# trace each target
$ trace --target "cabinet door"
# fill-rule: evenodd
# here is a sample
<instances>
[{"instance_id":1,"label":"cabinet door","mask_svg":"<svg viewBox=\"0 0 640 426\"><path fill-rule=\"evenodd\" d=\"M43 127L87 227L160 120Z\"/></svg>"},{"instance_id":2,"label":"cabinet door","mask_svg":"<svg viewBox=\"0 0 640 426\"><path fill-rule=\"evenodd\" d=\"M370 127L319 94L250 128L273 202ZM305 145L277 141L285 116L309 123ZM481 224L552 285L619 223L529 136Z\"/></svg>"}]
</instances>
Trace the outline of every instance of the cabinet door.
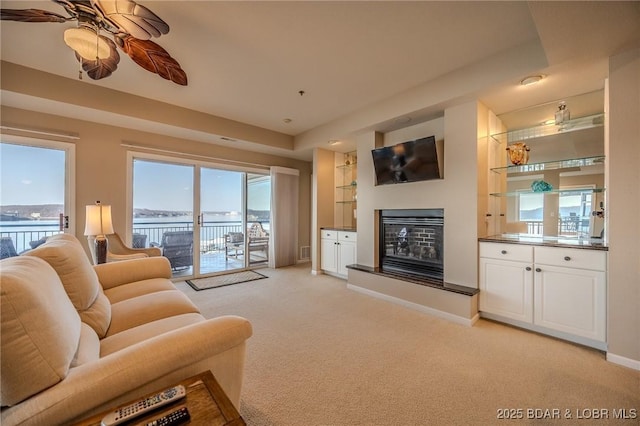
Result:
<instances>
[{"instance_id":1,"label":"cabinet door","mask_svg":"<svg viewBox=\"0 0 640 426\"><path fill-rule=\"evenodd\" d=\"M535 295L534 323L548 328L600 341L605 341L606 333L606 277L604 271L596 271L537 264L534 283Z\"/></svg>"},{"instance_id":2,"label":"cabinet door","mask_svg":"<svg viewBox=\"0 0 640 426\"><path fill-rule=\"evenodd\" d=\"M487 258L480 258L480 283L479 306L481 311L494 314L513 319L530 323L533 321L533 276L530 263L498 260Z\"/></svg>"},{"instance_id":3,"label":"cabinet door","mask_svg":"<svg viewBox=\"0 0 640 426\"><path fill-rule=\"evenodd\" d=\"M321 269L330 272L337 272L337 239L332 239L322 238L321 241Z\"/></svg>"},{"instance_id":4,"label":"cabinet door","mask_svg":"<svg viewBox=\"0 0 640 426\"><path fill-rule=\"evenodd\" d=\"M339 243L338 248L338 261L337 270L338 274L346 277L348 275L348 271L346 265L352 264L356 263L356 242L343 242L345 241Z\"/></svg>"}]
</instances>

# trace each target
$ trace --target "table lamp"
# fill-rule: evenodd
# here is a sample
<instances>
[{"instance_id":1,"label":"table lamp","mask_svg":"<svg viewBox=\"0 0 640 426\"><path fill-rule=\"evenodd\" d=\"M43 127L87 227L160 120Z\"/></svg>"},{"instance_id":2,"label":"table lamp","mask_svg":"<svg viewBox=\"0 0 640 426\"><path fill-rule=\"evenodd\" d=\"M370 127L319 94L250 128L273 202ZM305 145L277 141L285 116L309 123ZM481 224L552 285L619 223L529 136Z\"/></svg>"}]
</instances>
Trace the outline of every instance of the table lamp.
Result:
<instances>
[{"instance_id":1,"label":"table lamp","mask_svg":"<svg viewBox=\"0 0 640 426\"><path fill-rule=\"evenodd\" d=\"M111 216L111 205L102 205L98 200L95 205L86 205L86 224L84 234L88 239L89 243L89 247L92 252L94 263L99 264L106 263L107 255L107 240L106 235L114 233Z\"/></svg>"}]
</instances>

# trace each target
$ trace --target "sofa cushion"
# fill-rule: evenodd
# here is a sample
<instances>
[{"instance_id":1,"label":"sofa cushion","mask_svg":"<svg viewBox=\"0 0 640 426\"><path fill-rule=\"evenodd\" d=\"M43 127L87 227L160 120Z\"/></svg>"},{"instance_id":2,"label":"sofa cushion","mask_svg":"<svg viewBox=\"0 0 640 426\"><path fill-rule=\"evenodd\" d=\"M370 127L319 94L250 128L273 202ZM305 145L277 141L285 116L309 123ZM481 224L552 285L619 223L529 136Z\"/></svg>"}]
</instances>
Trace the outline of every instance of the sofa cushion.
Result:
<instances>
[{"instance_id":1,"label":"sofa cushion","mask_svg":"<svg viewBox=\"0 0 640 426\"><path fill-rule=\"evenodd\" d=\"M111 305L112 315L112 320L107 336L113 335L123 331L146 323L173 316L190 313L199 313L198 309L185 294L178 290L169 290L151 293L128 299L115 303Z\"/></svg>"},{"instance_id":2,"label":"sofa cushion","mask_svg":"<svg viewBox=\"0 0 640 426\"><path fill-rule=\"evenodd\" d=\"M161 291L172 290L176 290L176 288L172 282L164 278L153 278L144 280L136 281L126 284L121 285L105 290L104 293L112 304L146 294Z\"/></svg>"},{"instance_id":3,"label":"sofa cushion","mask_svg":"<svg viewBox=\"0 0 640 426\"><path fill-rule=\"evenodd\" d=\"M205 319L201 314L195 313L187 313L146 323L123 331L114 335L105 338L100 341L100 356L103 357L138 343L143 342L170 331L200 322L205 321Z\"/></svg>"},{"instance_id":4,"label":"sofa cushion","mask_svg":"<svg viewBox=\"0 0 640 426\"><path fill-rule=\"evenodd\" d=\"M43 259L53 267L59 276L70 299L83 321L92 327L100 337L104 337L111 321L110 305L104 296L100 283L91 263L78 239L68 234L60 234L49 237L45 243L25 254Z\"/></svg>"},{"instance_id":5,"label":"sofa cushion","mask_svg":"<svg viewBox=\"0 0 640 426\"><path fill-rule=\"evenodd\" d=\"M0 283L2 344L1 349L1 406L13 405L61 381L68 373L72 361L77 350L80 336L81 322L78 314L68 297L56 272L44 261L35 257L19 256L1 261L2 279Z\"/></svg>"},{"instance_id":6,"label":"sofa cushion","mask_svg":"<svg viewBox=\"0 0 640 426\"><path fill-rule=\"evenodd\" d=\"M78 348L70 367L76 367L92 361L98 360L100 357L100 341L96 333L93 328L85 323L81 323L81 330Z\"/></svg>"}]
</instances>

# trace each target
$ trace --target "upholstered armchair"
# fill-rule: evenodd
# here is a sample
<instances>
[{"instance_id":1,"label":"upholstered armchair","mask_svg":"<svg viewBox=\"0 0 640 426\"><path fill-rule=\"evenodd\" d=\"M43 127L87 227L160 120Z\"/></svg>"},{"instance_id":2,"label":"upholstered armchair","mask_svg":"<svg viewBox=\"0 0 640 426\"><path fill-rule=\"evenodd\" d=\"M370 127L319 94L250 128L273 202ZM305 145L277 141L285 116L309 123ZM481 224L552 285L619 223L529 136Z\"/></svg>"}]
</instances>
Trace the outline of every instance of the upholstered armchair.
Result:
<instances>
[{"instance_id":1,"label":"upholstered armchair","mask_svg":"<svg viewBox=\"0 0 640 426\"><path fill-rule=\"evenodd\" d=\"M127 246L119 235L115 233L106 236L108 240L108 246L107 261L110 262L140 258L148 257L161 256L163 251L158 247L142 248L132 248Z\"/></svg>"}]
</instances>

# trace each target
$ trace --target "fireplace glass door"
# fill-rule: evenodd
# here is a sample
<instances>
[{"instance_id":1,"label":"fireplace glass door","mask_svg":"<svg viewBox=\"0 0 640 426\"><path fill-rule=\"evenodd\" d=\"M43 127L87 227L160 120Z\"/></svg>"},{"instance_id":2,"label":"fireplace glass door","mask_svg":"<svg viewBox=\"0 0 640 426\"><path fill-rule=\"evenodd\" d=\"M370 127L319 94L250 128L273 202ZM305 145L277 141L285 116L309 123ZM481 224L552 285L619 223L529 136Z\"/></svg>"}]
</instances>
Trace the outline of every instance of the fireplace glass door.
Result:
<instances>
[{"instance_id":1,"label":"fireplace glass door","mask_svg":"<svg viewBox=\"0 0 640 426\"><path fill-rule=\"evenodd\" d=\"M380 264L383 270L403 273L441 280L443 279L443 227L444 221L442 209L421 209L417 210L383 210L381 216L381 245L380 249L381 259Z\"/></svg>"}]
</instances>

